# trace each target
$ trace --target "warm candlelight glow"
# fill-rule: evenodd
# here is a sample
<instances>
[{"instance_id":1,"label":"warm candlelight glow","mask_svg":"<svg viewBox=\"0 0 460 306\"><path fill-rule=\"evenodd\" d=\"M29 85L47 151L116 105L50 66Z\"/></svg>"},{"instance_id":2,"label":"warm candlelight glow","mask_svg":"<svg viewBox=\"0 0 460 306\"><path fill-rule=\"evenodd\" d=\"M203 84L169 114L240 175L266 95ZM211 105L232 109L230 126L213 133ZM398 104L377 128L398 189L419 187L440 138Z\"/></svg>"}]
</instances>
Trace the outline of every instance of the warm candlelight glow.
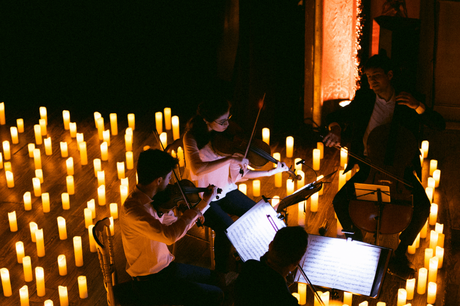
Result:
<instances>
[{"instance_id":1,"label":"warm candlelight glow","mask_svg":"<svg viewBox=\"0 0 460 306\"><path fill-rule=\"evenodd\" d=\"M57 259L58 265L59 274L60 276L64 276L67 275L67 271L66 256L64 254L60 254Z\"/></svg>"},{"instance_id":2,"label":"warm candlelight glow","mask_svg":"<svg viewBox=\"0 0 460 306\"><path fill-rule=\"evenodd\" d=\"M161 144L163 149L167 147L168 144L167 139L167 134L168 133L164 132L160 134L160 138Z\"/></svg>"},{"instance_id":3,"label":"warm candlelight glow","mask_svg":"<svg viewBox=\"0 0 460 306\"><path fill-rule=\"evenodd\" d=\"M300 299L299 300L299 304L302 305L306 304L306 283L303 283L299 282L298 285L298 291Z\"/></svg>"},{"instance_id":4,"label":"warm candlelight glow","mask_svg":"<svg viewBox=\"0 0 460 306\"><path fill-rule=\"evenodd\" d=\"M45 154L48 156L52 155L52 144L51 137L48 137L44 139L45 150Z\"/></svg>"},{"instance_id":5,"label":"warm candlelight glow","mask_svg":"<svg viewBox=\"0 0 460 306\"><path fill-rule=\"evenodd\" d=\"M96 218L96 212L95 201L96 200L92 199L88 201L87 202L87 208L89 208L91 210L92 214L92 219Z\"/></svg>"},{"instance_id":6,"label":"warm candlelight glow","mask_svg":"<svg viewBox=\"0 0 460 306\"><path fill-rule=\"evenodd\" d=\"M41 145L42 143L42 139L41 128L39 124L35 124L34 127L35 143L37 145Z\"/></svg>"},{"instance_id":7,"label":"warm candlelight glow","mask_svg":"<svg viewBox=\"0 0 460 306\"><path fill-rule=\"evenodd\" d=\"M292 158L293 156L294 142L294 138L291 136L287 136L286 139L286 157L288 158Z\"/></svg>"},{"instance_id":8,"label":"warm candlelight glow","mask_svg":"<svg viewBox=\"0 0 460 306\"><path fill-rule=\"evenodd\" d=\"M426 221L424 226L420 232L420 238L426 238L427 234L428 224L429 220Z\"/></svg>"},{"instance_id":9,"label":"warm candlelight glow","mask_svg":"<svg viewBox=\"0 0 460 306\"><path fill-rule=\"evenodd\" d=\"M313 149L313 170L318 170L320 169L320 165L321 153L319 149Z\"/></svg>"},{"instance_id":10,"label":"warm candlelight glow","mask_svg":"<svg viewBox=\"0 0 460 306\"><path fill-rule=\"evenodd\" d=\"M434 304L436 301L436 296L437 286L436 282L429 282L428 285L427 302L427 303Z\"/></svg>"},{"instance_id":11,"label":"warm candlelight glow","mask_svg":"<svg viewBox=\"0 0 460 306\"><path fill-rule=\"evenodd\" d=\"M5 114L5 107L4 102L1 102L0 105L0 125L5 125L6 121Z\"/></svg>"},{"instance_id":12,"label":"warm candlelight glow","mask_svg":"<svg viewBox=\"0 0 460 306\"><path fill-rule=\"evenodd\" d=\"M49 193L43 193L41 194L42 206L43 212L46 213L50 212L50 202Z\"/></svg>"},{"instance_id":13,"label":"warm candlelight glow","mask_svg":"<svg viewBox=\"0 0 460 306\"><path fill-rule=\"evenodd\" d=\"M110 214L112 218L113 216L113 219L118 219L118 207L117 203L110 203L109 208L110 206Z\"/></svg>"},{"instance_id":14,"label":"warm candlelight glow","mask_svg":"<svg viewBox=\"0 0 460 306\"><path fill-rule=\"evenodd\" d=\"M87 156L87 149L86 142L82 141L83 142L79 143L80 157L80 161L81 165L87 165L88 161Z\"/></svg>"},{"instance_id":15,"label":"warm candlelight glow","mask_svg":"<svg viewBox=\"0 0 460 306\"><path fill-rule=\"evenodd\" d=\"M107 142L103 142L103 144L102 142L100 146L101 154L101 160L103 161L107 161L108 159L108 146Z\"/></svg>"},{"instance_id":16,"label":"warm candlelight glow","mask_svg":"<svg viewBox=\"0 0 460 306\"><path fill-rule=\"evenodd\" d=\"M29 224L31 236L31 240L32 242L36 242L36 232L38 228L38 225L34 222L30 222Z\"/></svg>"},{"instance_id":17,"label":"warm candlelight glow","mask_svg":"<svg viewBox=\"0 0 460 306\"><path fill-rule=\"evenodd\" d=\"M432 230L430 232L430 245L429 243L430 248L434 250L436 248L438 240L438 235L439 235L436 231Z\"/></svg>"},{"instance_id":18,"label":"warm candlelight glow","mask_svg":"<svg viewBox=\"0 0 460 306\"><path fill-rule=\"evenodd\" d=\"M279 204L280 200L280 197L277 195L276 195L272 197L271 202L271 206L274 207Z\"/></svg>"},{"instance_id":19,"label":"warm candlelight glow","mask_svg":"<svg viewBox=\"0 0 460 306\"><path fill-rule=\"evenodd\" d=\"M60 306L69 306L68 297L68 295L67 286L58 286L59 298L60 302Z\"/></svg>"},{"instance_id":20,"label":"warm candlelight glow","mask_svg":"<svg viewBox=\"0 0 460 306\"><path fill-rule=\"evenodd\" d=\"M11 154L9 141L6 140L2 142L3 148L3 156L4 160L10 160L11 158Z\"/></svg>"},{"instance_id":21,"label":"warm candlelight glow","mask_svg":"<svg viewBox=\"0 0 460 306\"><path fill-rule=\"evenodd\" d=\"M435 231L438 233L443 233L444 224L436 223L435 226Z\"/></svg>"},{"instance_id":22,"label":"warm candlelight glow","mask_svg":"<svg viewBox=\"0 0 460 306\"><path fill-rule=\"evenodd\" d=\"M86 276L80 275L82 276L78 276L78 280L79 296L82 299L84 299L88 297L87 286Z\"/></svg>"},{"instance_id":23,"label":"warm candlelight glow","mask_svg":"<svg viewBox=\"0 0 460 306\"><path fill-rule=\"evenodd\" d=\"M297 206L298 206L298 225L300 226L304 226L305 224L305 209L306 201L300 201Z\"/></svg>"},{"instance_id":24,"label":"warm candlelight glow","mask_svg":"<svg viewBox=\"0 0 460 306\"><path fill-rule=\"evenodd\" d=\"M266 128L266 127L262 129L262 140L269 145L270 143L270 132L269 128Z\"/></svg>"},{"instance_id":25,"label":"warm candlelight glow","mask_svg":"<svg viewBox=\"0 0 460 306\"><path fill-rule=\"evenodd\" d=\"M13 212L8 212L8 216L10 231L12 232L16 232L18 229L16 214L16 211L11 211Z\"/></svg>"},{"instance_id":26,"label":"warm candlelight glow","mask_svg":"<svg viewBox=\"0 0 460 306\"><path fill-rule=\"evenodd\" d=\"M17 128L17 129L19 133L23 133L24 131L24 120L22 118L18 118L17 120L16 118Z\"/></svg>"},{"instance_id":27,"label":"warm candlelight glow","mask_svg":"<svg viewBox=\"0 0 460 306\"><path fill-rule=\"evenodd\" d=\"M32 180L34 192L35 197L37 197L41 196L41 186L40 179L36 177L35 176Z\"/></svg>"},{"instance_id":28,"label":"warm candlelight glow","mask_svg":"<svg viewBox=\"0 0 460 306\"><path fill-rule=\"evenodd\" d=\"M74 252L75 260L75 264L78 268L79 267L83 266L83 257L82 244L81 237L79 236L74 236L73 239Z\"/></svg>"},{"instance_id":29,"label":"warm candlelight glow","mask_svg":"<svg viewBox=\"0 0 460 306\"><path fill-rule=\"evenodd\" d=\"M423 140L421 144L421 151L423 152L423 156L426 157L428 156L429 148L429 141L425 140Z\"/></svg>"},{"instance_id":30,"label":"warm candlelight glow","mask_svg":"<svg viewBox=\"0 0 460 306\"><path fill-rule=\"evenodd\" d=\"M35 147L35 143L28 143L28 147L29 157L33 158L34 157L33 153L34 154Z\"/></svg>"},{"instance_id":31,"label":"warm candlelight glow","mask_svg":"<svg viewBox=\"0 0 460 306\"><path fill-rule=\"evenodd\" d=\"M61 157L65 158L68 157L68 147L67 142L60 142Z\"/></svg>"},{"instance_id":32,"label":"warm candlelight glow","mask_svg":"<svg viewBox=\"0 0 460 306\"><path fill-rule=\"evenodd\" d=\"M63 210L69 210L70 208L70 199L69 194L65 192L66 193L61 193L61 197L62 205Z\"/></svg>"},{"instance_id":33,"label":"warm candlelight glow","mask_svg":"<svg viewBox=\"0 0 460 306\"><path fill-rule=\"evenodd\" d=\"M35 232L36 244L37 252L37 256L40 257L44 257L45 255L45 251L44 236L43 229L37 229Z\"/></svg>"},{"instance_id":34,"label":"warm candlelight glow","mask_svg":"<svg viewBox=\"0 0 460 306\"><path fill-rule=\"evenodd\" d=\"M346 181L346 174L344 174L344 170L339 170L339 179L338 190L339 190L345 185Z\"/></svg>"},{"instance_id":35,"label":"warm candlelight glow","mask_svg":"<svg viewBox=\"0 0 460 306\"><path fill-rule=\"evenodd\" d=\"M133 149L133 135L131 134L126 134L124 135L125 141L125 147L126 151L132 151Z\"/></svg>"},{"instance_id":36,"label":"warm candlelight glow","mask_svg":"<svg viewBox=\"0 0 460 306\"><path fill-rule=\"evenodd\" d=\"M36 284L37 296L42 297L43 295L44 297L46 292L45 285L44 271L43 267L36 267L35 270Z\"/></svg>"},{"instance_id":37,"label":"warm candlelight glow","mask_svg":"<svg viewBox=\"0 0 460 306\"><path fill-rule=\"evenodd\" d=\"M5 297L8 297L12 295L12 291L10 279L9 270L6 268L1 268L0 271L1 279L2 283L3 293Z\"/></svg>"},{"instance_id":38,"label":"warm candlelight glow","mask_svg":"<svg viewBox=\"0 0 460 306\"><path fill-rule=\"evenodd\" d=\"M436 282L437 278L438 263L438 259L435 255L435 257L430 258L429 265L428 282Z\"/></svg>"},{"instance_id":39,"label":"warm candlelight glow","mask_svg":"<svg viewBox=\"0 0 460 306\"><path fill-rule=\"evenodd\" d=\"M255 197L259 197L260 195L260 180L253 180L253 196Z\"/></svg>"},{"instance_id":40,"label":"warm candlelight glow","mask_svg":"<svg viewBox=\"0 0 460 306\"><path fill-rule=\"evenodd\" d=\"M173 140L176 140L180 138L180 126L179 117L177 116L173 116L172 119L172 124L173 136Z\"/></svg>"},{"instance_id":41,"label":"warm candlelight glow","mask_svg":"<svg viewBox=\"0 0 460 306\"><path fill-rule=\"evenodd\" d=\"M47 121L47 111L46 107L42 106L40 108L39 106L40 119L44 119L46 123Z\"/></svg>"},{"instance_id":42,"label":"warm candlelight glow","mask_svg":"<svg viewBox=\"0 0 460 306\"><path fill-rule=\"evenodd\" d=\"M436 250L435 255L438 259L438 269L442 268L443 264L444 250L444 248L440 246L436 246Z\"/></svg>"},{"instance_id":43,"label":"warm candlelight glow","mask_svg":"<svg viewBox=\"0 0 460 306\"><path fill-rule=\"evenodd\" d=\"M70 126L69 128L70 120L70 112L68 110L64 110L62 111L63 121L64 129L67 130L69 130Z\"/></svg>"},{"instance_id":44,"label":"warm candlelight glow","mask_svg":"<svg viewBox=\"0 0 460 306\"><path fill-rule=\"evenodd\" d=\"M433 171L433 178L435 181L435 187L439 187L440 178L441 172L439 169L437 169Z\"/></svg>"},{"instance_id":45,"label":"warm candlelight glow","mask_svg":"<svg viewBox=\"0 0 460 306\"><path fill-rule=\"evenodd\" d=\"M430 176L433 176L433 172L437 169L438 163L438 161L434 159L431 159L430 162Z\"/></svg>"},{"instance_id":46,"label":"warm candlelight glow","mask_svg":"<svg viewBox=\"0 0 460 306\"><path fill-rule=\"evenodd\" d=\"M158 134L161 134L163 131L163 125L162 120L163 116L162 112L156 112L155 115L156 129Z\"/></svg>"},{"instance_id":47,"label":"warm candlelight glow","mask_svg":"<svg viewBox=\"0 0 460 306\"><path fill-rule=\"evenodd\" d=\"M177 153L179 161L179 165L180 167L184 167L185 165L185 161L184 152L183 148L179 146L177 150Z\"/></svg>"},{"instance_id":48,"label":"warm candlelight glow","mask_svg":"<svg viewBox=\"0 0 460 306\"><path fill-rule=\"evenodd\" d=\"M33 154L35 169L40 169L42 168L41 157L41 153L39 148L35 148Z\"/></svg>"},{"instance_id":49,"label":"warm candlelight glow","mask_svg":"<svg viewBox=\"0 0 460 306\"><path fill-rule=\"evenodd\" d=\"M42 137L47 135L47 127L46 120L42 119L39 119L39 123Z\"/></svg>"},{"instance_id":50,"label":"warm candlelight glow","mask_svg":"<svg viewBox=\"0 0 460 306\"><path fill-rule=\"evenodd\" d=\"M294 181L291 179L287 179L286 184L286 188L287 196L291 195L294 191Z\"/></svg>"},{"instance_id":51,"label":"warm candlelight glow","mask_svg":"<svg viewBox=\"0 0 460 306\"><path fill-rule=\"evenodd\" d=\"M69 129L71 138L76 138L77 130L77 126L76 122L70 122L69 125Z\"/></svg>"},{"instance_id":52,"label":"warm candlelight glow","mask_svg":"<svg viewBox=\"0 0 460 306\"><path fill-rule=\"evenodd\" d=\"M14 176L12 172L7 170L6 169L5 174L7 183L7 187L9 188L13 188L14 186Z\"/></svg>"},{"instance_id":53,"label":"warm candlelight glow","mask_svg":"<svg viewBox=\"0 0 460 306\"><path fill-rule=\"evenodd\" d=\"M132 170L134 167L133 157L133 153L132 151L128 151L125 153L126 159L126 167L128 170Z\"/></svg>"},{"instance_id":54,"label":"warm candlelight glow","mask_svg":"<svg viewBox=\"0 0 460 306\"><path fill-rule=\"evenodd\" d=\"M310 198L310 211L313 212L317 212L318 210L318 192L315 192Z\"/></svg>"},{"instance_id":55,"label":"warm candlelight glow","mask_svg":"<svg viewBox=\"0 0 460 306\"><path fill-rule=\"evenodd\" d=\"M24 249L24 245L22 241L17 241L15 245L16 248L17 260L18 263L22 263L25 253Z\"/></svg>"},{"instance_id":56,"label":"warm candlelight glow","mask_svg":"<svg viewBox=\"0 0 460 306\"><path fill-rule=\"evenodd\" d=\"M103 141L107 143L108 146L110 146L110 130L104 130L103 133Z\"/></svg>"},{"instance_id":57,"label":"warm candlelight glow","mask_svg":"<svg viewBox=\"0 0 460 306\"><path fill-rule=\"evenodd\" d=\"M74 175L74 164L73 157L69 157L66 161L67 176L68 175Z\"/></svg>"},{"instance_id":58,"label":"warm candlelight glow","mask_svg":"<svg viewBox=\"0 0 460 306\"><path fill-rule=\"evenodd\" d=\"M26 284L19 289L19 293L21 306L29 306L29 298L28 287Z\"/></svg>"},{"instance_id":59,"label":"warm candlelight glow","mask_svg":"<svg viewBox=\"0 0 460 306\"><path fill-rule=\"evenodd\" d=\"M65 218L64 218L60 216L58 217L57 218L57 222L58 226L59 236L60 240L64 240L67 239L66 223Z\"/></svg>"},{"instance_id":60,"label":"warm candlelight glow","mask_svg":"<svg viewBox=\"0 0 460 306\"><path fill-rule=\"evenodd\" d=\"M74 181L74 177L72 176L68 176L66 177L66 181L67 193L70 195L74 195L75 193Z\"/></svg>"},{"instance_id":61,"label":"warm candlelight glow","mask_svg":"<svg viewBox=\"0 0 460 306\"><path fill-rule=\"evenodd\" d=\"M246 183L240 183L238 186L238 190L244 194L247 195L247 187Z\"/></svg>"},{"instance_id":62,"label":"warm candlelight glow","mask_svg":"<svg viewBox=\"0 0 460 306\"><path fill-rule=\"evenodd\" d=\"M44 305L45 306L53 306L54 304L52 300L48 299L49 300L45 300Z\"/></svg>"},{"instance_id":63,"label":"warm candlelight glow","mask_svg":"<svg viewBox=\"0 0 460 306\"><path fill-rule=\"evenodd\" d=\"M19 142L18 134L18 130L17 127L13 126L11 127L10 128L10 132L13 145L14 144L18 144Z\"/></svg>"},{"instance_id":64,"label":"warm candlelight glow","mask_svg":"<svg viewBox=\"0 0 460 306\"><path fill-rule=\"evenodd\" d=\"M414 293L416 280L415 278L411 278L406 280L406 284L407 300L412 300L414 297Z\"/></svg>"},{"instance_id":65,"label":"warm candlelight glow","mask_svg":"<svg viewBox=\"0 0 460 306\"><path fill-rule=\"evenodd\" d=\"M398 289L397 306L404 306L406 304L407 294L406 290L404 288L400 288Z\"/></svg>"},{"instance_id":66,"label":"warm candlelight glow","mask_svg":"<svg viewBox=\"0 0 460 306\"><path fill-rule=\"evenodd\" d=\"M93 232L94 225L90 225L88 228L88 234L89 240L90 252L96 252L96 244L94 239Z\"/></svg>"},{"instance_id":67,"label":"warm candlelight glow","mask_svg":"<svg viewBox=\"0 0 460 306\"><path fill-rule=\"evenodd\" d=\"M427 180L427 187L431 187L434 191L435 187L435 179L433 177L429 177Z\"/></svg>"},{"instance_id":68,"label":"warm candlelight glow","mask_svg":"<svg viewBox=\"0 0 460 306\"><path fill-rule=\"evenodd\" d=\"M122 204L123 204L128 196L128 187L123 185L120 185L120 199Z\"/></svg>"},{"instance_id":69,"label":"warm candlelight glow","mask_svg":"<svg viewBox=\"0 0 460 306\"><path fill-rule=\"evenodd\" d=\"M433 201L434 191L435 190L431 187L427 187L425 188L426 194L427 196L431 203Z\"/></svg>"},{"instance_id":70,"label":"warm candlelight glow","mask_svg":"<svg viewBox=\"0 0 460 306\"><path fill-rule=\"evenodd\" d=\"M418 276L417 289L417 293L421 295L426 293L427 278L428 270L425 268L420 268L419 271Z\"/></svg>"},{"instance_id":71,"label":"warm candlelight glow","mask_svg":"<svg viewBox=\"0 0 460 306\"><path fill-rule=\"evenodd\" d=\"M298 170L297 169L296 174L301 177L296 183L297 183L297 190L302 188L303 186L304 188L305 180L305 174L302 170Z\"/></svg>"},{"instance_id":72,"label":"warm candlelight glow","mask_svg":"<svg viewBox=\"0 0 460 306\"><path fill-rule=\"evenodd\" d=\"M105 189L105 185L100 185L97 190L98 196L98 204L101 206L105 205L106 203Z\"/></svg>"},{"instance_id":73,"label":"warm candlelight glow","mask_svg":"<svg viewBox=\"0 0 460 306\"><path fill-rule=\"evenodd\" d=\"M96 125L98 133L99 140L103 140L103 133L105 124L104 123L104 118L102 117L98 117L96 121Z\"/></svg>"},{"instance_id":74,"label":"warm candlelight glow","mask_svg":"<svg viewBox=\"0 0 460 306\"><path fill-rule=\"evenodd\" d=\"M117 114L115 113L110 113L109 118L110 118L111 134L111 135L115 136L118 135L118 131Z\"/></svg>"},{"instance_id":75,"label":"warm candlelight glow","mask_svg":"<svg viewBox=\"0 0 460 306\"><path fill-rule=\"evenodd\" d=\"M347 149L343 148L341 148L340 151L340 166L343 167L347 164L348 160L348 153Z\"/></svg>"},{"instance_id":76,"label":"warm candlelight glow","mask_svg":"<svg viewBox=\"0 0 460 306\"><path fill-rule=\"evenodd\" d=\"M437 246L444 247L444 244L445 234L441 233L438 233L438 239Z\"/></svg>"},{"instance_id":77,"label":"warm candlelight glow","mask_svg":"<svg viewBox=\"0 0 460 306\"><path fill-rule=\"evenodd\" d=\"M85 224L85 228L88 228L89 226L89 225L93 224L92 217L92 213L91 209L87 208L84 208L84 216Z\"/></svg>"},{"instance_id":78,"label":"warm candlelight glow","mask_svg":"<svg viewBox=\"0 0 460 306\"><path fill-rule=\"evenodd\" d=\"M98 172L102 170L101 160L98 158L97 158L93 160L93 164L95 177L97 177L98 173Z\"/></svg>"},{"instance_id":79,"label":"warm candlelight glow","mask_svg":"<svg viewBox=\"0 0 460 306\"><path fill-rule=\"evenodd\" d=\"M109 217L110 223L109 227L111 236L115 235L114 234L114 221L113 217Z\"/></svg>"},{"instance_id":80,"label":"warm candlelight glow","mask_svg":"<svg viewBox=\"0 0 460 306\"><path fill-rule=\"evenodd\" d=\"M22 262L23 266L24 280L27 282L31 282L33 279L33 273L31 261L31 257L29 256L25 256Z\"/></svg>"},{"instance_id":81,"label":"warm candlelight glow","mask_svg":"<svg viewBox=\"0 0 460 306\"><path fill-rule=\"evenodd\" d=\"M343 304L345 304L351 306L352 304L352 300L353 294L350 292L344 292L343 300Z\"/></svg>"},{"instance_id":82,"label":"warm candlelight glow","mask_svg":"<svg viewBox=\"0 0 460 306\"><path fill-rule=\"evenodd\" d=\"M126 178L125 177L125 166L124 162L117 162L117 171L118 179Z\"/></svg>"}]
</instances>

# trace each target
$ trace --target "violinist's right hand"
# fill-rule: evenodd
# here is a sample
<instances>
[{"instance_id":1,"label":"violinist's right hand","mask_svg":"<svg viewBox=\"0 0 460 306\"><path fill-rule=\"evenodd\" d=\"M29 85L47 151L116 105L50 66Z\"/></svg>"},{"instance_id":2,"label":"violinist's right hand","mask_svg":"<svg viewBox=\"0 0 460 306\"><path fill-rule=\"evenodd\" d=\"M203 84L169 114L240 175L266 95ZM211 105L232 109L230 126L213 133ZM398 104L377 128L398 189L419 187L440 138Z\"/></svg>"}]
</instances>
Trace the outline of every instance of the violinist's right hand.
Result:
<instances>
[{"instance_id":1,"label":"violinist's right hand","mask_svg":"<svg viewBox=\"0 0 460 306\"><path fill-rule=\"evenodd\" d=\"M249 161L247 158L243 158L243 155L236 153L237 154L233 154L233 155L231 158L231 162L239 166L240 169L246 170L248 165L249 165Z\"/></svg>"},{"instance_id":2,"label":"violinist's right hand","mask_svg":"<svg viewBox=\"0 0 460 306\"><path fill-rule=\"evenodd\" d=\"M340 146L341 144L341 129L340 125L336 124L331 124L329 127L329 133L324 137L323 142L328 147Z\"/></svg>"}]
</instances>

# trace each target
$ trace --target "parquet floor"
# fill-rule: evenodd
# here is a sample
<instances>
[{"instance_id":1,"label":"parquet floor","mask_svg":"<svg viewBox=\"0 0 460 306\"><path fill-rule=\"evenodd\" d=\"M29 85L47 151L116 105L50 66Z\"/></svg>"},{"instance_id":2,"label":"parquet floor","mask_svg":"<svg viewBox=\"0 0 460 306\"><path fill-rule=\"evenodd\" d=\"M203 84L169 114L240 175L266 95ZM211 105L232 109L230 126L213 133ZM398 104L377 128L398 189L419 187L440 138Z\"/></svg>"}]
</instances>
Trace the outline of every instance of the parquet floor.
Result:
<instances>
[{"instance_id":1,"label":"parquet floor","mask_svg":"<svg viewBox=\"0 0 460 306\"><path fill-rule=\"evenodd\" d=\"M0 293L0 305L11 306L20 305L19 288L28 285L30 305L44 305L44 301L49 299L59 306L58 286L67 286L69 305L107 305L97 254L89 250L88 231L85 227L84 209L92 198L96 204L96 217L92 223L110 215L109 203L116 203L120 206L120 180L117 175L117 162L125 162L125 131L128 126L126 117L118 117L118 135L111 137L107 161L102 161L102 168L105 172L105 187L106 205L100 205L98 198L98 185L93 166L93 159L101 157L99 139L92 112L77 122L77 132L83 133L87 146L88 164L82 166L76 140L64 129L61 112L48 114L47 136L52 140L52 155L46 155L44 145L36 145L40 149L43 172L42 192L50 195L50 212L44 212L41 197L34 196L32 179L35 175L34 159L29 157L28 144L35 142L33 125L38 124L40 117L39 110L24 112L25 132L19 134L19 144L11 144L10 126L16 126L16 119L21 117L21 112L10 116L6 105L6 125L0 125L1 141L8 140L11 146L11 160L4 160L0 175L0 239L2 246L0 253L0 268L8 269L11 281L12 296L6 297ZM445 252L444 267L438 271L436 305L458 305L458 293L459 251L451 244L450 235L449 201L454 201L458 192L458 183L445 184L458 178L444 176L442 172L440 187L436 190L434 201L439 204L439 222L444 224L445 242ZM319 207L317 212L311 214L309 201L306 206L305 227L310 234L318 234L318 229L326 219L329 226L327 236L335 237L337 233L333 207L331 201L338 189L338 173L325 186L324 193L319 199ZM210 268L210 260L204 229L194 227L187 236L176 244L176 260ZM133 152L136 157L145 146L158 147L152 132L155 127L153 111L137 115L133 143ZM444 165L458 169L459 161L441 146L448 144L452 147L455 140L459 144L460 131L447 131L437 135L431 135L434 145L428 158L438 158L441 171ZM23 266L17 262L16 244L19 240L23 242L26 256L30 256L33 268L44 267L46 294L40 298L37 294L35 276L31 282L25 282ZM379 299L353 296L353 306L367 300L369 305L376 305L379 300L388 305L396 305L398 288L405 288L405 281L387 273ZM74 161L75 194L70 196L70 210L63 210L61 194L66 191L66 158L61 157L59 142L68 142L69 155ZM295 135L295 157L304 158L307 165L311 165L312 150L316 143L311 134L302 130ZM124 260L118 223L115 219L115 239L116 263L120 282L130 279L124 270ZM274 177L261 179L261 194L267 197L277 196L286 197L286 174L283 175L283 187L274 187ZM333 149L326 149L318 174L327 174L339 168L339 152ZM45 257L38 257L36 245L31 239L29 224L33 220L44 232ZM284 139L287 135L273 134L272 152L280 152L283 161L293 165L293 159L285 158ZM72 241L75 236L81 236L84 262L83 267L76 267ZM423 264L424 250L429 243L429 238L421 240L419 250L409 257L419 269ZM87 277L88 298L80 299L77 278L80 274ZM67 228L67 239L60 241L57 222L59 216L65 217ZM59 276L57 258L61 253L67 257L67 275ZM14 178L14 187L8 189L5 174L5 161L10 162ZM8 212L16 211L18 231L11 233L8 221ZM289 208L288 225L297 224L298 216L297 204ZM32 192L32 210L28 211L24 209L23 194L28 191ZM393 248L397 243L397 236L383 237L382 245ZM416 295L411 302L413 306L426 305L426 295ZM135 185L135 170L126 170L130 189ZM315 175L304 166L307 184L315 179ZM105 120L105 129L110 129L109 113L101 113ZM313 305L313 295L308 291L306 305ZM247 194L252 197L252 182L247 180ZM427 161L424 161L423 183L427 180ZM238 272L239 265L234 262L232 277ZM364 239L371 243L374 237L368 233ZM231 290L225 304L231 305ZM444 170L448 174L456 175L455 171ZM342 293L337 291L337 298L342 299ZM168 131L169 141L173 137ZM328 289L317 288L323 292ZM295 283L291 288L296 291Z\"/></svg>"}]
</instances>

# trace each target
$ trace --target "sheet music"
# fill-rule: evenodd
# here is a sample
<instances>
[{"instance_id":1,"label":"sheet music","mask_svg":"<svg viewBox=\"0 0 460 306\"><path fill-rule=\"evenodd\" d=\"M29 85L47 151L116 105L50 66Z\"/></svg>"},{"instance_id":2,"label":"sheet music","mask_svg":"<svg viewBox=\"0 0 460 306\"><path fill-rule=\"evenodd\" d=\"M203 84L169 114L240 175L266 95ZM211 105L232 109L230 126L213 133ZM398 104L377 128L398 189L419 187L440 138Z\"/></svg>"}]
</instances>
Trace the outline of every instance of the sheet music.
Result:
<instances>
[{"instance_id":1,"label":"sheet music","mask_svg":"<svg viewBox=\"0 0 460 306\"><path fill-rule=\"evenodd\" d=\"M309 235L309 241L306 253L301 261L301 265L307 276L314 285L342 290L369 296L371 294L381 252L380 248L359 242L342 239L312 235ZM301 282L307 282L299 272L296 277Z\"/></svg>"},{"instance_id":2,"label":"sheet music","mask_svg":"<svg viewBox=\"0 0 460 306\"><path fill-rule=\"evenodd\" d=\"M235 222L227 228L227 236L237 251L243 261L251 259L259 260L261 256L265 254L268 250L268 246L273 239L278 229L286 226L284 222L278 218L276 212L271 205L263 200L261 200Z\"/></svg>"}]
</instances>

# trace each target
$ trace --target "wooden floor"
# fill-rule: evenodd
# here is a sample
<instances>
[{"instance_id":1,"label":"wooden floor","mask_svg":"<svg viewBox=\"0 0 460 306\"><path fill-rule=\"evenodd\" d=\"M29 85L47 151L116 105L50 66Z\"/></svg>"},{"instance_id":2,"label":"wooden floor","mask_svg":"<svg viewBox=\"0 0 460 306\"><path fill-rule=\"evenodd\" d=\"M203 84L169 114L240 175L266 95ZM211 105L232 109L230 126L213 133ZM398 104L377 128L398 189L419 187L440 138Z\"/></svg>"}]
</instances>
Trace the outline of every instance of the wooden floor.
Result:
<instances>
[{"instance_id":1,"label":"wooden floor","mask_svg":"<svg viewBox=\"0 0 460 306\"><path fill-rule=\"evenodd\" d=\"M106 192L106 205L99 205L97 190L98 185L92 162L94 158L100 158L100 143L92 114L77 122L77 131L83 133L88 149L88 165L81 165L76 139L70 137L70 133L63 128L61 112L48 114L48 127L47 136L51 137L53 153L47 156L43 145L37 146L41 152L44 181L41 191L49 193L51 202L50 212L43 213L41 198L33 195L32 179L35 175L34 160L28 156L27 144L35 142L33 125L38 123L40 116L37 108L35 115L24 118L26 132L19 134L19 144L11 144L11 164L15 185L12 189L7 187L4 169L0 170L0 190L1 194L0 217L1 248L0 253L0 268L8 268L13 295L7 298L0 294L0 305L20 305L19 290L24 285L28 286L30 305L43 305L45 300L50 299L59 306L58 286L67 286L70 305L107 305L97 254L90 251L87 231L84 220L84 209L91 198L96 201L96 221L110 215L109 203L117 203L120 207L120 181L117 176L117 162L125 161L125 151L124 135L127 124L126 118L118 118L118 135L111 137L108 161L102 162L102 168L105 172ZM458 208L458 171L460 163L456 157L460 147L460 131L448 130L438 134L427 135L431 145L429 158L438 158L441 171L441 183L435 194L434 201L440 205L439 222L444 224L444 232L446 236L444 266L438 272L436 305L456 306L460 302L459 289L460 262L459 241L451 238L453 229L458 229L457 220L451 217ZM327 236L336 237L337 233L332 200L338 189L338 173L325 186L324 193L320 198L318 211L312 214L308 202L305 221L307 232L317 235L319 228L326 220L329 226ZM205 267L210 267L210 258L204 229L195 227L176 246L176 260ZM33 268L39 266L44 268L45 274L46 294L42 297L37 296L35 280L25 283L22 264L17 263L15 244L19 241L24 242L25 256L30 256ZM158 147L152 132L155 126L153 113L137 114L133 148L134 156L138 155L145 146ZM405 288L405 281L395 276L386 274L379 299L353 296L353 306L367 300L371 306L380 301L396 306L398 288ZM69 156L73 157L75 165L75 194L70 196L70 210L62 210L61 193L66 192L66 158L60 157L59 143L65 140L69 146ZM299 131L295 138L295 157L304 158L307 165L311 165L312 150L317 141L307 132ZM118 223L115 219L115 240L116 262L120 282L130 279L124 270L124 259ZM339 152L333 149L327 149L318 174L327 174L340 168ZM38 257L35 243L31 241L29 225L33 221L43 228L45 243L45 257ZM261 194L267 197L277 196L286 197L286 183L280 188L274 187L274 177L261 179ZM75 236L82 237L84 265L76 268L72 241ZM293 164L293 159L285 158L285 151L282 139L286 136L273 134L272 152L280 152L283 160L289 165ZM408 256L418 268L423 266L424 250L429 243L429 239L422 239L416 254ZM9 116L7 111L7 124L0 126L0 140L11 140L9 129L21 115ZM79 299L77 279L80 275L86 275L89 295L87 299ZM57 219L60 215L66 219L68 239L59 240ZM61 254L67 255L67 276L59 276L57 258ZM13 211L17 214L18 232L11 232L8 223L8 213ZM298 224L297 205L289 207L288 225ZM32 211L24 210L23 196L28 190L32 193ZM384 246L393 247L397 246L397 236L387 236L381 241ZM413 306L426 305L426 295L416 295L411 302ZM238 273L239 265L235 260L228 278L229 286ZM130 189L135 185L135 170L126 170ZM315 179L315 174L304 166L307 184ZM103 113L106 129L110 128L109 113ZM226 305L232 305L232 293L230 289L226 299ZM424 161L423 184L427 179L427 161ZM307 305L313 305L313 294L307 293ZM252 197L252 181L247 181L248 195ZM372 243L373 235L367 234L365 240ZM335 292L338 299L342 299L342 292ZM296 284L290 288L296 292ZM284 173L283 182L288 177ZM319 288L322 292L329 289Z\"/></svg>"}]
</instances>

